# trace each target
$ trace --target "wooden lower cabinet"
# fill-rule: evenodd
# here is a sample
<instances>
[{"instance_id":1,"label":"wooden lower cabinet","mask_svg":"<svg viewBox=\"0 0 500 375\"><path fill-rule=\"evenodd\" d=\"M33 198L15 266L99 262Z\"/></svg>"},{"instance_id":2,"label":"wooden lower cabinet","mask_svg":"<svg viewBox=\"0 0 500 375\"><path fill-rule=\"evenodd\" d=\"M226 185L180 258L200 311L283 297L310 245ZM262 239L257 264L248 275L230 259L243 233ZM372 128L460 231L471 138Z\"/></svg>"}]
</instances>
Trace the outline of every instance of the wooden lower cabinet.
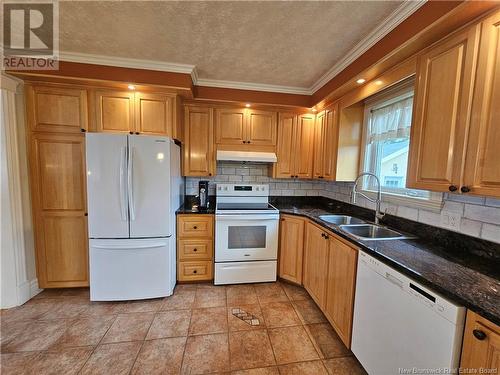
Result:
<instances>
[{"instance_id":1,"label":"wooden lower cabinet","mask_svg":"<svg viewBox=\"0 0 500 375\"><path fill-rule=\"evenodd\" d=\"M82 134L31 133L30 138L30 158L32 209L35 227L36 254L38 283L41 288L62 287L73 287L88 286L88 244L86 206L85 139Z\"/></svg>"},{"instance_id":2,"label":"wooden lower cabinet","mask_svg":"<svg viewBox=\"0 0 500 375\"><path fill-rule=\"evenodd\" d=\"M485 373L497 373L500 366L500 327L475 313L468 310L467 315L462 351L461 364L461 369L475 369L480 373L480 371L490 369L495 372L482 372Z\"/></svg>"},{"instance_id":3,"label":"wooden lower cabinet","mask_svg":"<svg viewBox=\"0 0 500 375\"><path fill-rule=\"evenodd\" d=\"M357 260L358 250L333 234L306 220L305 228L303 285L320 308L346 346L350 348L353 314Z\"/></svg>"},{"instance_id":4,"label":"wooden lower cabinet","mask_svg":"<svg viewBox=\"0 0 500 375\"><path fill-rule=\"evenodd\" d=\"M355 289L357 264L358 249L352 247L333 235L329 235L329 255L328 266L327 289L326 308L324 312L326 316L346 346L350 347L352 327Z\"/></svg>"},{"instance_id":5,"label":"wooden lower cabinet","mask_svg":"<svg viewBox=\"0 0 500 375\"><path fill-rule=\"evenodd\" d=\"M326 306L327 288L328 265L329 255L329 244L325 231L317 225L307 222L306 225L304 247L304 264L303 285L320 308L324 310Z\"/></svg>"},{"instance_id":6,"label":"wooden lower cabinet","mask_svg":"<svg viewBox=\"0 0 500 375\"><path fill-rule=\"evenodd\" d=\"M177 280L181 282L184 281L208 281L213 279L214 240L213 231L213 227L214 219L213 215L203 214L186 214L177 216Z\"/></svg>"},{"instance_id":7,"label":"wooden lower cabinet","mask_svg":"<svg viewBox=\"0 0 500 375\"><path fill-rule=\"evenodd\" d=\"M282 215L280 222L280 246L279 269L279 274L280 278L302 285L303 252L304 246L304 229L306 220L300 217L288 215Z\"/></svg>"}]
</instances>

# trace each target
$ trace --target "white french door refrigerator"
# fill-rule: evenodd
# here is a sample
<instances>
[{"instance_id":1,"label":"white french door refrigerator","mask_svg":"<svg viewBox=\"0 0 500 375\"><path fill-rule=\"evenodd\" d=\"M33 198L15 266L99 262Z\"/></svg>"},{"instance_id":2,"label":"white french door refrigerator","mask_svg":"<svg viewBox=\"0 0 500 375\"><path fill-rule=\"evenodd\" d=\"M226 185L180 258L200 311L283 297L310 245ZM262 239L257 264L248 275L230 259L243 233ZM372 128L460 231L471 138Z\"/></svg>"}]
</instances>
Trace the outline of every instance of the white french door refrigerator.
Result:
<instances>
[{"instance_id":1,"label":"white french door refrigerator","mask_svg":"<svg viewBox=\"0 0 500 375\"><path fill-rule=\"evenodd\" d=\"M180 175L180 148L170 138L157 136L86 133L86 144L89 252L90 266L90 300L97 301L128 300L154 298L172 295L176 279L175 231L175 211L180 205L183 198L182 179Z\"/></svg>"}]
</instances>

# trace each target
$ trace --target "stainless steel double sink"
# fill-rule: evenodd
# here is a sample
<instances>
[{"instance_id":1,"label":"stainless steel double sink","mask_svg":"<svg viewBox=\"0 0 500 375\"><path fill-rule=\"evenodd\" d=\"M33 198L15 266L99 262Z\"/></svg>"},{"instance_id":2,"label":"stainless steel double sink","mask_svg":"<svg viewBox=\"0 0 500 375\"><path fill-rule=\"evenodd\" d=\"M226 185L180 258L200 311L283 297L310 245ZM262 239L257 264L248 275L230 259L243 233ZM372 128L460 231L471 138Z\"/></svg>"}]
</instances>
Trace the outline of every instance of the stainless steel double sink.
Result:
<instances>
[{"instance_id":1,"label":"stainless steel double sink","mask_svg":"<svg viewBox=\"0 0 500 375\"><path fill-rule=\"evenodd\" d=\"M397 240L415 238L380 225L368 223L361 219L347 215L338 214L340 215L323 215L319 216L320 219L328 223L336 225L342 230L361 240Z\"/></svg>"}]
</instances>

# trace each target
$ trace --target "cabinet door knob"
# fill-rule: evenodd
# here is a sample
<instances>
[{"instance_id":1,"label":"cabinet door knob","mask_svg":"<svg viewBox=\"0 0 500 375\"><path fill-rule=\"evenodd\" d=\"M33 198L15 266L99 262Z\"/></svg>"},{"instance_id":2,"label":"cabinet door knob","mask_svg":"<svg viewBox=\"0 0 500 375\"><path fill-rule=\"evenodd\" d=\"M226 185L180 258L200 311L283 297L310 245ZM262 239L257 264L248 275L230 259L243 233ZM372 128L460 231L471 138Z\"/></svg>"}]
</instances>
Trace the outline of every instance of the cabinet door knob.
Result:
<instances>
[{"instance_id":1,"label":"cabinet door knob","mask_svg":"<svg viewBox=\"0 0 500 375\"><path fill-rule=\"evenodd\" d=\"M197 248L194 248L193 251L196 252L197 250Z\"/></svg>"},{"instance_id":2,"label":"cabinet door knob","mask_svg":"<svg viewBox=\"0 0 500 375\"><path fill-rule=\"evenodd\" d=\"M197 270L194 270L193 273L196 274L197 272Z\"/></svg>"},{"instance_id":3,"label":"cabinet door knob","mask_svg":"<svg viewBox=\"0 0 500 375\"><path fill-rule=\"evenodd\" d=\"M88 215L87 211L85 214L84 212L84 216L88 216Z\"/></svg>"},{"instance_id":4,"label":"cabinet door knob","mask_svg":"<svg viewBox=\"0 0 500 375\"><path fill-rule=\"evenodd\" d=\"M481 330L476 329L472 331L475 338L482 341L483 340L487 338L487 336L485 332Z\"/></svg>"},{"instance_id":5,"label":"cabinet door knob","mask_svg":"<svg viewBox=\"0 0 500 375\"><path fill-rule=\"evenodd\" d=\"M325 235L325 239L327 239L328 241L329 237L328 235L327 235Z\"/></svg>"},{"instance_id":6,"label":"cabinet door knob","mask_svg":"<svg viewBox=\"0 0 500 375\"><path fill-rule=\"evenodd\" d=\"M461 190L462 193L466 193L470 192L470 188L466 186L462 186L460 190Z\"/></svg>"},{"instance_id":7,"label":"cabinet door knob","mask_svg":"<svg viewBox=\"0 0 500 375\"><path fill-rule=\"evenodd\" d=\"M449 189L450 192L454 192L458 190L457 186L453 185L451 185L450 184Z\"/></svg>"},{"instance_id":8,"label":"cabinet door knob","mask_svg":"<svg viewBox=\"0 0 500 375\"><path fill-rule=\"evenodd\" d=\"M208 176L212 176L212 173L208 173Z\"/></svg>"},{"instance_id":9,"label":"cabinet door knob","mask_svg":"<svg viewBox=\"0 0 500 375\"><path fill-rule=\"evenodd\" d=\"M248 144L252 143L250 142L252 141L247 141Z\"/></svg>"},{"instance_id":10,"label":"cabinet door knob","mask_svg":"<svg viewBox=\"0 0 500 375\"><path fill-rule=\"evenodd\" d=\"M196 230L197 228L197 226L192 226L194 227L192 228Z\"/></svg>"},{"instance_id":11,"label":"cabinet door knob","mask_svg":"<svg viewBox=\"0 0 500 375\"><path fill-rule=\"evenodd\" d=\"M81 132L86 132L86 129L82 128L81 127Z\"/></svg>"},{"instance_id":12,"label":"cabinet door knob","mask_svg":"<svg viewBox=\"0 0 500 375\"><path fill-rule=\"evenodd\" d=\"M325 233L321 233L321 235L324 239L325 236Z\"/></svg>"},{"instance_id":13,"label":"cabinet door knob","mask_svg":"<svg viewBox=\"0 0 500 375\"><path fill-rule=\"evenodd\" d=\"M135 132L136 136L137 135L141 134L139 132Z\"/></svg>"},{"instance_id":14,"label":"cabinet door knob","mask_svg":"<svg viewBox=\"0 0 500 375\"><path fill-rule=\"evenodd\" d=\"M129 134L131 134L131 135L135 133L132 131L130 131Z\"/></svg>"}]
</instances>

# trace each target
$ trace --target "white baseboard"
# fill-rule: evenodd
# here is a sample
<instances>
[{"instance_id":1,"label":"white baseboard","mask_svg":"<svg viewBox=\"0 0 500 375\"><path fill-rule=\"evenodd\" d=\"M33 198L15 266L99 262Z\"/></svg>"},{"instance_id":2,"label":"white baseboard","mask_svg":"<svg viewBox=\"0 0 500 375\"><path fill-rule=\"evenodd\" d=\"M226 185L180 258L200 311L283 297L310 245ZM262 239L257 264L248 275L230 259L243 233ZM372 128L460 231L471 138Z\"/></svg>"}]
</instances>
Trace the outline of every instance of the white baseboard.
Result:
<instances>
[{"instance_id":1,"label":"white baseboard","mask_svg":"<svg viewBox=\"0 0 500 375\"><path fill-rule=\"evenodd\" d=\"M42 291L43 290L38 288L38 282L37 278L27 281L18 286L18 306L22 305Z\"/></svg>"},{"instance_id":2,"label":"white baseboard","mask_svg":"<svg viewBox=\"0 0 500 375\"><path fill-rule=\"evenodd\" d=\"M17 303L19 305L21 305L28 301L32 296L31 295L31 285L30 281L26 281L19 285L18 284Z\"/></svg>"},{"instance_id":3,"label":"white baseboard","mask_svg":"<svg viewBox=\"0 0 500 375\"><path fill-rule=\"evenodd\" d=\"M31 297L29 298L32 298L44 290L42 289L40 289L38 285L38 282L37 278L35 278L30 281L30 293Z\"/></svg>"}]
</instances>

